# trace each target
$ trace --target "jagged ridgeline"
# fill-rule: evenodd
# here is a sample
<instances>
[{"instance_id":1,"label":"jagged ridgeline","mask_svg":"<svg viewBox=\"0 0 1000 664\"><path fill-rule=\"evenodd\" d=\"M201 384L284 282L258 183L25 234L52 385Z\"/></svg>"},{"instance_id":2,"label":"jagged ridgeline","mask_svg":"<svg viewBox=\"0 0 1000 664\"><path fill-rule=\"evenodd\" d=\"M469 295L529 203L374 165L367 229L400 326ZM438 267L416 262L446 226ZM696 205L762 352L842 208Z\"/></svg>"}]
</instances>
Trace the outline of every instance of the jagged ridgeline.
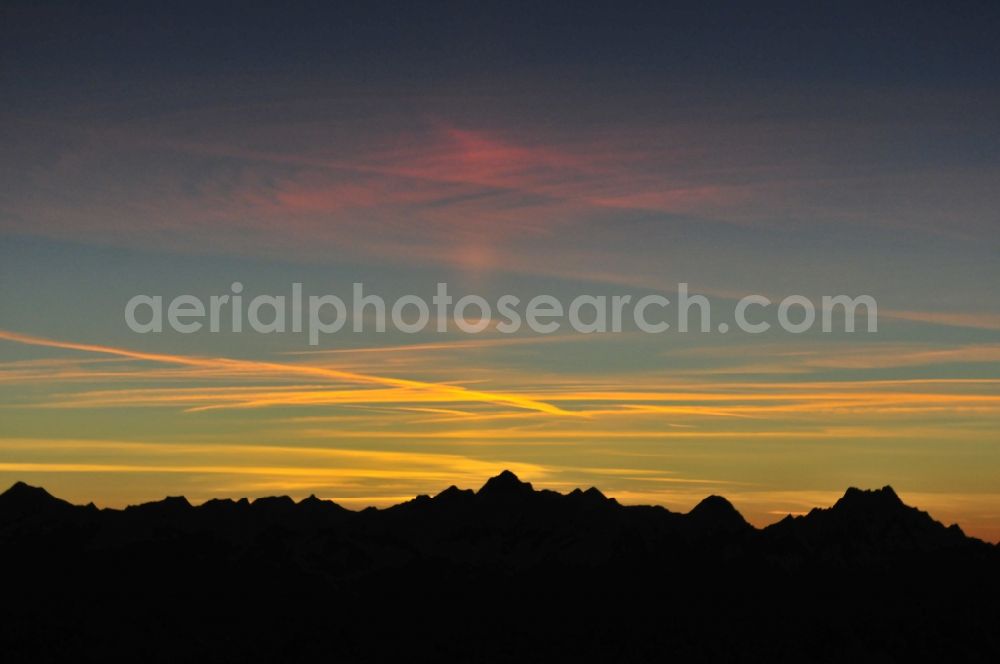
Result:
<instances>
[{"instance_id":1,"label":"jagged ridgeline","mask_svg":"<svg viewBox=\"0 0 1000 664\"><path fill-rule=\"evenodd\" d=\"M209 501L196 507L180 496L118 510L73 505L20 482L0 496L0 540L8 579L2 633L6 652L35 661L81 654L100 658L178 661L197 648L208 659L282 661L335 656L352 660L443 658L476 661L592 659L632 661L692 660L749 661L917 661L930 656L950 661L998 661L996 590L1000 587L1000 551L903 503L890 487L869 491L850 488L834 506L756 529L724 498L711 495L686 514L651 506L624 506L593 488L562 494L533 487L506 470L475 491L453 487L385 509L353 511L312 496L297 503L288 497Z\"/></svg>"}]
</instances>

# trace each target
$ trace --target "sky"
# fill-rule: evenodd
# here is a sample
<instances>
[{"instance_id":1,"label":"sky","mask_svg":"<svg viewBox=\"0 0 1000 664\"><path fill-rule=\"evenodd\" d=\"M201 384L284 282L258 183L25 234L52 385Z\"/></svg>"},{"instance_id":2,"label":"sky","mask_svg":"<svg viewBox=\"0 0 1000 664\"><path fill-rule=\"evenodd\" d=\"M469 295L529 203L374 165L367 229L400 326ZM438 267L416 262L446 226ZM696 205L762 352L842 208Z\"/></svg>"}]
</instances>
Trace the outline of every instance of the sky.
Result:
<instances>
[{"instance_id":1,"label":"sky","mask_svg":"<svg viewBox=\"0 0 1000 664\"><path fill-rule=\"evenodd\" d=\"M904 3L571 3L304 3L292 9L278 4L13 3L0 10L0 486L23 479L73 501L116 507L183 493L194 502L220 496L317 495L353 508L388 505L455 484L473 488L506 467L537 486L561 490L594 485L622 501L687 510L708 494L724 494L757 526L833 502L849 487L893 486L905 501L989 541L1000 540L1000 119L1000 9L993 3L954 3L927 8ZM674 300L679 282L707 297L722 318L742 296L871 295L878 303L878 332L722 332L612 333L461 332L340 331L311 346L305 333L135 333L125 323L124 306L134 295L226 294L238 280L247 296L288 293L299 282L307 293L349 295L355 281L390 301L408 293L429 299L442 281L457 295L501 296L662 295Z\"/></svg>"}]
</instances>

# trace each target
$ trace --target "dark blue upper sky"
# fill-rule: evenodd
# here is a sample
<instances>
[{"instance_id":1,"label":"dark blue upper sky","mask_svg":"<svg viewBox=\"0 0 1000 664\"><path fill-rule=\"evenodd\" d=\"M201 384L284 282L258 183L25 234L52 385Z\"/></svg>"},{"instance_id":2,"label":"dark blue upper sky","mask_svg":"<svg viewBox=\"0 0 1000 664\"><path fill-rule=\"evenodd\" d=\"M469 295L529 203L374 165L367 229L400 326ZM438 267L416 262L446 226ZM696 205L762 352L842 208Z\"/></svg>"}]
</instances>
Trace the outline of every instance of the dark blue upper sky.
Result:
<instances>
[{"instance_id":1,"label":"dark blue upper sky","mask_svg":"<svg viewBox=\"0 0 1000 664\"><path fill-rule=\"evenodd\" d=\"M759 80L782 86L807 87L837 84L872 86L995 87L1000 59L1000 5L993 2L931 3L774 2L762 3L599 3L595 2L503 3L322 2L312 3L89 3L3 3L2 73L9 103L32 103L59 93L85 95L93 86L112 93L135 85L149 94L166 82L211 80L223 89L260 75L319 80L326 78L375 90L381 85L443 85L488 80L529 80L639 88L663 82L695 82L712 88L741 80Z\"/></svg>"}]
</instances>

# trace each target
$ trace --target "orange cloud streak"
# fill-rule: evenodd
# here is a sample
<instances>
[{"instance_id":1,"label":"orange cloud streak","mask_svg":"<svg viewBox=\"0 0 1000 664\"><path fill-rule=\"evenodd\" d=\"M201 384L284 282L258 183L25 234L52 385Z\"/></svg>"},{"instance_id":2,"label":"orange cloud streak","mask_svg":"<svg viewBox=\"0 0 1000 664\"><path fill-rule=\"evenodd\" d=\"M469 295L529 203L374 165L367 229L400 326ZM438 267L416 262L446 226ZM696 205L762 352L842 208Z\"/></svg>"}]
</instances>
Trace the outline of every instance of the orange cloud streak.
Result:
<instances>
[{"instance_id":1,"label":"orange cloud streak","mask_svg":"<svg viewBox=\"0 0 1000 664\"><path fill-rule=\"evenodd\" d=\"M358 383L374 384L435 394L441 396L443 401L494 403L556 415L570 415L571 413L548 403L517 395L470 390L459 386L379 376L339 370L333 368L225 358L208 358L144 352L108 346L60 341L0 330L0 339L28 345L84 351L127 357L132 359L197 367L220 368L236 371L268 372L282 375L297 374Z\"/></svg>"}]
</instances>

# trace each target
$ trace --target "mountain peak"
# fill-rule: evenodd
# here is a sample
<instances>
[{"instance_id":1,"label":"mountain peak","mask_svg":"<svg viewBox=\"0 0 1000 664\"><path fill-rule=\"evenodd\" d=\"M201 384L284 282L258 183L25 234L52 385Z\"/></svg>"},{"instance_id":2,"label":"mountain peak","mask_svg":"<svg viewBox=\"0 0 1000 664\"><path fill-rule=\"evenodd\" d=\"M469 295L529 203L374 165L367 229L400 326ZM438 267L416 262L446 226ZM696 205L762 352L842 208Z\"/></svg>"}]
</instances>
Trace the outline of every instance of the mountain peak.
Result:
<instances>
[{"instance_id":1,"label":"mountain peak","mask_svg":"<svg viewBox=\"0 0 1000 664\"><path fill-rule=\"evenodd\" d=\"M702 500L687 514L698 523L716 528L722 528L728 530L747 529L749 525L739 512L726 498L716 495L710 495Z\"/></svg>"},{"instance_id":2,"label":"mountain peak","mask_svg":"<svg viewBox=\"0 0 1000 664\"><path fill-rule=\"evenodd\" d=\"M530 494L534 491L532 485L527 482L523 482L512 472L508 470L504 470L498 475L489 479L477 492L477 496L499 496L503 497L520 496Z\"/></svg>"},{"instance_id":3,"label":"mountain peak","mask_svg":"<svg viewBox=\"0 0 1000 664\"><path fill-rule=\"evenodd\" d=\"M162 502L167 505L179 508L187 508L192 506L185 496L181 495L179 496L168 496L164 498Z\"/></svg>"},{"instance_id":4,"label":"mountain peak","mask_svg":"<svg viewBox=\"0 0 1000 664\"><path fill-rule=\"evenodd\" d=\"M575 487L566 497L574 500L581 501L586 504L599 505L612 501L606 497L602 492L595 487L591 487L585 490Z\"/></svg>"},{"instance_id":5,"label":"mountain peak","mask_svg":"<svg viewBox=\"0 0 1000 664\"><path fill-rule=\"evenodd\" d=\"M734 513L738 513L734 506L724 497L716 495L709 495L698 503L688 514L704 513L707 514Z\"/></svg>"},{"instance_id":6,"label":"mountain peak","mask_svg":"<svg viewBox=\"0 0 1000 664\"><path fill-rule=\"evenodd\" d=\"M451 501L460 500L468 496L474 495L474 492L470 489L461 489L454 485L450 485L448 488L438 493L434 498L434 500L441 501Z\"/></svg>"},{"instance_id":7,"label":"mountain peak","mask_svg":"<svg viewBox=\"0 0 1000 664\"><path fill-rule=\"evenodd\" d=\"M0 507L4 512L25 514L42 512L47 510L68 508L72 506L69 503L53 496L43 488L29 485L22 481L17 481L8 490L0 494Z\"/></svg>"},{"instance_id":8,"label":"mountain peak","mask_svg":"<svg viewBox=\"0 0 1000 664\"><path fill-rule=\"evenodd\" d=\"M333 501L319 498L314 493L297 503L297 507L309 514L340 514L346 512L345 508Z\"/></svg>"},{"instance_id":9,"label":"mountain peak","mask_svg":"<svg viewBox=\"0 0 1000 664\"><path fill-rule=\"evenodd\" d=\"M53 498L44 488L31 486L22 481L17 481L2 494L0 494L0 498L9 499L27 497L42 497Z\"/></svg>"},{"instance_id":10,"label":"mountain peak","mask_svg":"<svg viewBox=\"0 0 1000 664\"><path fill-rule=\"evenodd\" d=\"M135 505L130 505L125 508L125 512L136 514L141 513L150 515L155 514L165 516L183 513L192 507L186 497L182 496L167 496L161 500L148 502Z\"/></svg>"},{"instance_id":11,"label":"mountain peak","mask_svg":"<svg viewBox=\"0 0 1000 664\"><path fill-rule=\"evenodd\" d=\"M880 489L863 490L855 487L848 488L844 495L835 504L832 508L843 510L883 510L904 507L903 503L891 486L887 485Z\"/></svg>"}]
</instances>

